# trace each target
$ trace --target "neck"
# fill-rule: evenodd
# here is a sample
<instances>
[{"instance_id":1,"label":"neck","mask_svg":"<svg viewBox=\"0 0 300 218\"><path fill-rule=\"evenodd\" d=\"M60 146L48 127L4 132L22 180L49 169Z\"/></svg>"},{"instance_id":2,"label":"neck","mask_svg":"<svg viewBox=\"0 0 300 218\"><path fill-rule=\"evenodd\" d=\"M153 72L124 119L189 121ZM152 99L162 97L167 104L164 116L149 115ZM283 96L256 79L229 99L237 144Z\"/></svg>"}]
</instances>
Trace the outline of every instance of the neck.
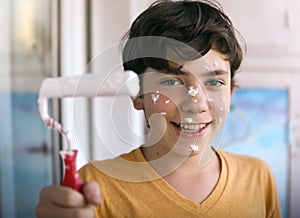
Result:
<instances>
[{"instance_id":1,"label":"neck","mask_svg":"<svg viewBox=\"0 0 300 218\"><path fill-rule=\"evenodd\" d=\"M161 146L154 145L150 147L142 147L141 149L143 154L145 158L149 163L156 171L159 175L163 177L175 171L180 170L190 170L196 169L198 170L205 169L215 161L217 156L215 152L211 146L207 146L203 149L199 149L199 151L191 153L191 152L186 154L180 155L173 151L168 150Z\"/></svg>"}]
</instances>

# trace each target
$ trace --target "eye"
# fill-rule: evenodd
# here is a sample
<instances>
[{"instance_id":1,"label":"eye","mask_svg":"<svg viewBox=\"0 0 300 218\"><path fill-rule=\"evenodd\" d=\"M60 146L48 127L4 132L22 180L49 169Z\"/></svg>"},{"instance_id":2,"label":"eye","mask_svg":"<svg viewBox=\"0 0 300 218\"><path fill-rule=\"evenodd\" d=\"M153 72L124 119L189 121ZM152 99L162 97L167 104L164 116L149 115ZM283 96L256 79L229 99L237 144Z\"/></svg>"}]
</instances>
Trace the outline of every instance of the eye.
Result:
<instances>
[{"instance_id":1,"label":"eye","mask_svg":"<svg viewBox=\"0 0 300 218\"><path fill-rule=\"evenodd\" d=\"M161 82L161 84L169 86L181 85L182 84L181 80L174 78L169 78L167 79L163 79Z\"/></svg>"},{"instance_id":2,"label":"eye","mask_svg":"<svg viewBox=\"0 0 300 218\"><path fill-rule=\"evenodd\" d=\"M207 86L214 87L220 87L226 84L221 80L213 79L211 79L205 82L206 87Z\"/></svg>"}]
</instances>

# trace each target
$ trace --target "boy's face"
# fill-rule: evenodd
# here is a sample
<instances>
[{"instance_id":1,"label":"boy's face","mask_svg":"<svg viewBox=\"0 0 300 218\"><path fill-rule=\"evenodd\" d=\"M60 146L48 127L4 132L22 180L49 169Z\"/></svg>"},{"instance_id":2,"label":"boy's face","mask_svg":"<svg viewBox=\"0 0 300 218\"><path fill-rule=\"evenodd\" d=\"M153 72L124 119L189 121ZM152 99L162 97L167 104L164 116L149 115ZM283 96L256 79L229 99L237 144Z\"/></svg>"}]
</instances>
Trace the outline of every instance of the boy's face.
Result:
<instances>
[{"instance_id":1,"label":"boy's face","mask_svg":"<svg viewBox=\"0 0 300 218\"><path fill-rule=\"evenodd\" d=\"M196 154L209 145L224 123L227 116L230 105L231 91L230 66L229 62L225 60L222 54L211 49L206 55L198 59L192 61L184 62L181 70L185 73L181 75L166 74L148 67L143 75L143 97L135 102L136 109L144 109L146 117L149 123L151 129L150 138L147 145L154 145L158 146L166 152L172 151L179 155L185 155ZM191 150L191 146L197 146L199 150Z\"/></svg>"}]
</instances>

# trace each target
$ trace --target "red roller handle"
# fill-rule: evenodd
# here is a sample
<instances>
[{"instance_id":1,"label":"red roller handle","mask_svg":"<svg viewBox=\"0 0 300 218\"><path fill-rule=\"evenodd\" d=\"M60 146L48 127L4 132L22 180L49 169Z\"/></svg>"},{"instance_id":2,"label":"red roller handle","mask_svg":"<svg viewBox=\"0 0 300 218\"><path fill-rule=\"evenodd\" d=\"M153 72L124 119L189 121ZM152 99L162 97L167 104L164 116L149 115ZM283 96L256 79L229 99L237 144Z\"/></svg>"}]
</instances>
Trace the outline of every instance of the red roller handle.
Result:
<instances>
[{"instance_id":1,"label":"red roller handle","mask_svg":"<svg viewBox=\"0 0 300 218\"><path fill-rule=\"evenodd\" d=\"M60 154L64 164L64 175L63 179L61 183L62 186L66 186L74 189L80 192L81 192L83 183L82 179L80 177L77 172L76 167L76 159L78 151L79 150L74 149L73 150L69 150L61 151Z\"/></svg>"}]
</instances>

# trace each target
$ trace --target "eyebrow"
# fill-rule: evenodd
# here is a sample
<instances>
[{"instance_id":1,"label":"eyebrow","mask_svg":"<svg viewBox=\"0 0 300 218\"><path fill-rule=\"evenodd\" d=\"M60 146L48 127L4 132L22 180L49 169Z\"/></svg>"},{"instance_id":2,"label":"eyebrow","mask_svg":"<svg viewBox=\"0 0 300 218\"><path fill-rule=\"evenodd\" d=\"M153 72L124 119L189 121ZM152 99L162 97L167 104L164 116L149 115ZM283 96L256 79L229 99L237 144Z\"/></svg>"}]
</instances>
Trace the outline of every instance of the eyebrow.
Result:
<instances>
[{"instance_id":1,"label":"eyebrow","mask_svg":"<svg viewBox=\"0 0 300 218\"><path fill-rule=\"evenodd\" d=\"M229 72L224 70L218 69L220 70L215 70L204 72L206 73L201 73L201 76L207 77L211 76L215 76L229 74ZM181 69L181 68L179 69L171 69L167 71L163 72L163 73L167 74L182 75L186 75L187 73L187 72Z\"/></svg>"},{"instance_id":2,"label":"eyebrow","mask_svg":"<svg viewBox=\"0 0 300 218\"><path fill-rule=\"evenodd\" d=\"M224 70L215 70L213 71L209 71L202 74L202 76L206 76L204 77L211 76L216 76L220 75L229 74L229 72Z\"/></svg>"}]
</instances>

